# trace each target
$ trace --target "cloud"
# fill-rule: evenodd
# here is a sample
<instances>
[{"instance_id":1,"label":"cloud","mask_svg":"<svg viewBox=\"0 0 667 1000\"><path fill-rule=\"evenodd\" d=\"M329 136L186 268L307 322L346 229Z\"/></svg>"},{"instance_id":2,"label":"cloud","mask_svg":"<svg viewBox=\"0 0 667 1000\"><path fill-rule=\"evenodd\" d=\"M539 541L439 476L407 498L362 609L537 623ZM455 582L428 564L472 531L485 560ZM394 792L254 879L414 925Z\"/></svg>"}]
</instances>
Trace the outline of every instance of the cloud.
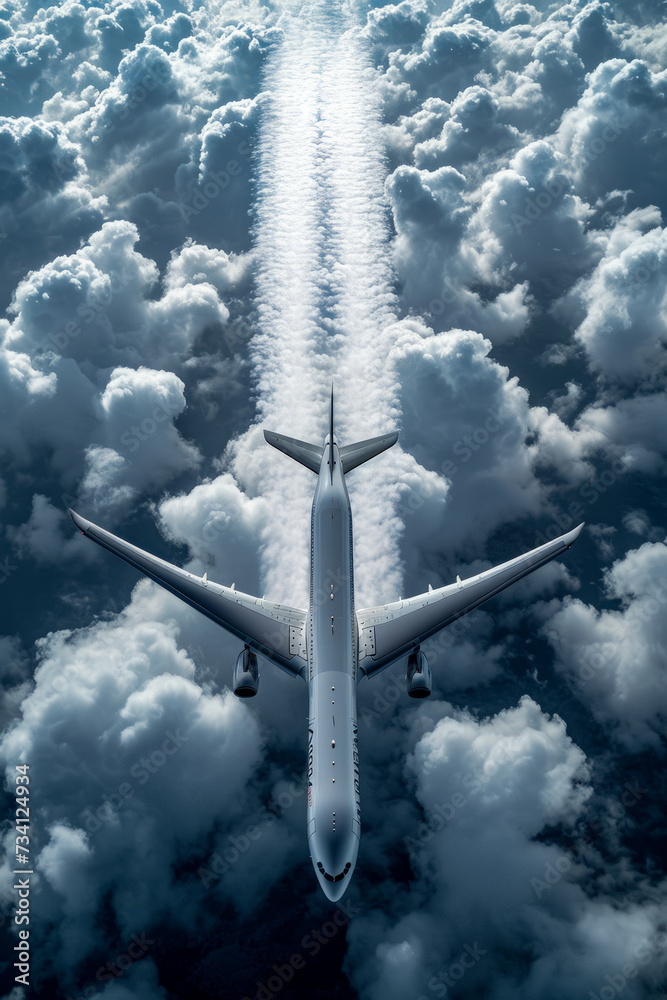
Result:
<instances>
[{"instance_id":1,"label":"cloud","mask_svg":"<svg viewBox=\"0 0 667 1000\"><path fill-rule=\"evenodd\" d=\"M586 814L591 794L589 767L581 750L571 741L561 718L546 716L532 699L524 695L517 706L478 721L468 714L444 706L416 726L406 771L415 786L422 813L408 816L391 803L394 840L389 857L396 858L400 836L410 856L412 879L404 888L391 879L392 892L386 892L387 870L364 888L367 906L350 930L346 969L363 999L403 997L407 980L413 990L429 996L456 989L457 995L474 997L492 981L492 996L562 996L562 988L599 990L628 963L635 981L633 997L649 998L665 939L660 933L661 905L651 900L619 907L604 890L591 892L595 870L561 843L555 829L571 832ZM607 886L626 874L609 872Z\"/></svg>"},{"instance_id":2,"label":"cloud","mask_svg":"<svg viewBox=\"0 0 667 1000\"><path fill-rule=\"evenodd\" d=\"M574 335L585 347L594 368L609 378L630 384L640 378L647 383L660 378L665 369L664 341L667 334L664 315L667 296L667 231L658 225L642 233L645 226L655 222L655 213L636 213L618 225L609 238L606 253L590 276L582 280L575 292L586 312Z\"/></svg>"},{"instance_id":3,"label":"cloud","mask_svg":"<svg viewBox=\"0 0 667 1000\"><path fill-rule=\"evenodd\" d=\"M56 122L39 122L25 117L0 119L0 170L2 181L0 188L0 242L12 247L0 284L0 294L6 306L15 283L39 263L45 261L55 252L72 249L100 225L105 204L104 197L94 196L86 186L86 171L79 147L70 141L61 125Z\"/></svg>"},{"instance_id":4,"label":"cloud","mask_svg":"<svg viewBox=\"0 0 667 1000\"><path fill-rule=\"evenodd\" d=\"M374 61L378 65L382 62L386 65L390 53L398 49L403 50L410 49L423 38L428 20L427 4L408 0L402 0L402 2L369 10L363 35L369 41Z\"/></svg>"},{"instance_id":5,"label":"cloud","mask_svg":"<svg viewBox=\"0 0 667 1000\"><path fill-rule=\"evenodd\" d=\"M552 618L547 629L547 635L557 654L556 665L578 696L585 701L597 719L609 727L615 737L630 751L659 746L667 704L666 666L663 654L666 640L664 606L667 601L667 548L662 541L645 543L615 562L604 574L605 586L609 598L620 603L620 609L600 610L579 600L566 599L564 605Z\"/></svg>"},{"instance_id":6,"label":"cloud","mask_svg":"<svg viewBox=\"0 0 667 1000\"><path fill-rule=\"evenodd\" d=\"M79 558L80 552L77 540L72 539L70 531L65 532L69 526L62 511L55 508L45 495L35 494L32 499L32 509L29 519L19 527L7 526L7 535L17 552L20 559L28 555L40 563L56 563Z\"/></svg>"},{"instance_id":7,"label":"cloud","mask_svg":"<svg viewBox=\"0 0 667 1000\"><path fill-rule=\"evenodd\" d=\"M392 84L407 83L412 92L419 93L420 97L436 95L448 101L456 96L475 71L483 67L488 48L494 38L494 31L476 20L464 20L460 23L448 23L447 15L441 15L429 23L421 48L407 54L400 51L390 54L387 76ZM463 5L457 5L457 13Z\"/></svg>"},{"instance_id":8,"label":"cloud","mask_svg":"<svg viewBox=\"0 0 667 1000\"><path fill-rule=\"evenodd\" d=\"M171 372L157 371L141 367L137 370L126 368L115 368L98 402L104 445L90 445L86 453L88 468L81 489L96 508L104 508L126 500L149 487L155 489L183 471L197 466L202 458L197 448L183 439L174 426L174 421L185 409L184 383Z\"/></svg>"},{"instance_id":9,"label":"cloud","mask_svg":"<svg viewBox=\"0 0 667 1000\"><path fill-rule=\"evenodd\" d=\"M659 472L664 466L665 448L664 435L661 431L661 418L664 413L665 399L664 394L657 393L621 400L612 406L591 408L584 411L576 425L598 433L605 441L607 451L627 468L643 472Z\"/></svg>"},{"instance_id":10,"label":"cloud","mask_svg":"<svg viewBox=\"0 0 667 1000\"><path fill-rule=\"evenodd\" d=\"M613 191L628 191L628 205L631 209L656 203L664 212L666 205L660 178L660 164L664 156L664 138L652 125L654 117L665 104L665 72L653 73L643 60L612 59L598 66L589 77L588 86L575 106L568 110L558 128L557 137L558 146L572 164L579 191L591 203Z\"/></svg>"},{"instance_id":11,"label":"cloud","mask_svg":"<svg viewBox=\"0 0 667 1000\"><path fill-rule=\"evenodd\" d=\"M470 240L479 258L478 269L489 278L512 274L513 280L526 278L549 295L563 291L595 261L596 243L585 231L590 209L577 195L567 175L567 163L547 140L538 140L519 150L507 168L503 168L482 184L480 204L470 224Z\"/></svg>"},{"instance_id":12,"label":"cloud","mask_svg":"<svg viewBox=\"0 0 667 1000\"><path fill-rule=\"evenodd\" d=\"M572 982L596 984L597 971L614 958L603 943L591 944L584 960L576 958L578 935L595 916L611 923L632 924L622 913L615 917L605 902L588 902L577 884L587 871L564 849L534 839L544 828L572 828L590 798L589 773L582 751L571 742L562 719L545 715L531 698L523 697L518 705L479 722L465 712L449 712L420 726L406 768L423 812L410 823L396 815L395 840L404 832L414 880L406 891L396 892L383 916L382 885L367 886L373 900L351 929L348 973L364 998L402 996L404 977L413 974L412 988L425 993L442 990L449 972L462 996L476 996L482 983L495 982L496 994L533 995L543 978L540 958L528 957L522 971L503 969L496 956L519 955L530 938L542 942L538 952L561 958ZM455 965L461 954L473 956L457 969Z\"/></svg>"},{"instance_id":13,"label":"cloud","mask_svg":"<svg viewBox=\"0 0 667 1000\"><path fill-rule=\"evenodd\" d=\"M642 536L648 536L648 540L653 541L661 541L664 535L660 528L653 527L646 511L640 508L628 511L623 518L623 524L626 529L634 534Z\"/></svg>"},{"instance_id":14,"label":"cloud","mask_svg":"<svg viewBox=\"0 0 667 1000\"><path fill-rule=\"evenodd\" d=\"M235 700L226 687L241 643L147 580L128 593L133 573L76 535L61 507L69 503L141 546L156 523L166 558L253 593L307 607L312 475L264 444L262 426L318 442L324 436L330 384L335 381L337 434L343 444L399 426L401 443L348 479L354 518L357 607L421 591L525 551L536 533L566 531L568 493L595 498L597 523L569 554L424 645L433 667L434 695L418 706L404 694L401 663L359 689L364 833L350 901L365 900L348 927L292 984L305 994L321 988L324 964L346 975L333 987L368 999L451 994L512 1000L616 993L647 1000L659 993L665 960L659 771L652 766L664 726L662 600L665 544L658 477L663 470L663 132L665 34L653 5L466 0L436 5L418 0L373 5L361 20L327 4L264 6L257 0L188 6L112 0L102 8L68 1L54 7L12 4L0 26L4 118L0 124L0 170L5 170L0 228L8 254L0 352L3 536L15 565L2 596L15 636L1 637L5 763L30 758L41 802L34 819L35 984L82 996L141 934L155 942L102 990L112 1000L212 992L223 978L235 995L248 997L326 916L304 847L304 687L262 663L261 693L252 705ZM619 821L617 807L628 772L641 775L640 802ZM4 866L0 923L6 926L14 879Z\"/></svg>"},{"instance_id":15,"label":"cloud","mask_svg":"<svg viewBox=\"0 0 667 1000\"><path fill-rule=\"evenodd\" d=\"M500 120L498 99L485 88L475 86L467 89L458 95L451 105L450 117L444 124L440 136L418 143L414 150L415 162L418 167L432 170L447 165L459 168L478 157L482 152L490 150L497 153L518 143L520 137L517 129Z\"/></svg>"},{"instance_id":16,"label":"cloud","mask_svg":"<svg viewBox=\"0 0 667 1000\"><path fill-rule=\"evenodd\" d=\"M175 542L188 545L192 557L210 569L211 578L227 586L236 581L239 590L254 592L258 587L257 569L248 563L248 553L256 552L266 518L265 501L260 497L250 498L242 492L232 475L224 473L212 481L199 484L187 495L174 496L161 501L159 508L160 525L166 537Z\"/></svg>"},{"instance_id":17,"label":"cloud","mask_svg":"<svg viewBox=\"0 0 667 1000\"><path fill-rule=\"evenodd\" d=\"M206 284L176 286L173 282L161 298L152 298L150 294L158 279L158 269L153 261L144 257L133 248L140 236L135 226L126 222L108 222L90 238L89 242L73 255L58 257L19 283L12 306L15 318L5 337L6 343L40 353L50 350L73 358L80 364L92 361L97 368L120 364L140 364L150 358L153 363L185 356L196 338L208 325L226 323L228 311L213 288Z\"/></svg>"},{"instance_id":18,"label":"cloud","mask_svg":"<svg viewBox=\"0 0 667 1000\"><path fill-rule=\"evenodd\" d=\"M261 758L259 734L252 714L230 694L212 696L193 683L194 664L177 645L175 626L145 618L140 609L130 606L118 619L73 633L54 633L39 643L40 660L32 693L23 702L21 720L4 736L3 753L9 762L27 754L34 773L43 772L43 794L53 807L34 822L35 860L43 914L62 914L62 921L47 921L37 932L44 955L69 985L87 956L106 954L114 940L120 945L134 933L140 933L166 918L187 923L193 891L175 881L172 870L183 850L190 855L196 843L225 815L221 829L244 815L249 802L244 789ZM102 932L94 917L121 870L125 871L127 891L115 887L110 915L115 931ZM207 793L213 784L219 790L214 797Z\"/></svg>"},{"instance_id":19,"label":"cloud","mask_svg":"<svg viewBox=\"0 0 667 1000\"><path fill-rule=\"evenodd\" d=\"M213 246L221 242L226 250L243 251L249 249L248 220L252 198L251 175L251 155L257 140L257 131L262 104L261 96L230 102L212 112L199 134L190 141L189 159L179 166L175 174L176 201L183 231Z\"/></svg>"},{"instance_id":20,"label":"cloud","mask_svg":"<svg viewBox=\"0 0 667 1000\"><path fill-rule=\"evenodd\" d=\"M402 323L395 330L391 360L400 379L403 420L402 444L427 468L435 469L450 482L446 511L448 543L457 551L464 545L471 555L498 526L540 512L548 500L536 473L541 466L555 469L565 480L579 481L592 471L585 457L600 444L601 435L590 432L573 432L545 407L529 407L527 393L503 366L489 358L490 343L472 331L451 331L435 335L417 323ZM410 495L400 507L406 519L406 531L411 535ZM421 517L429 502L429 493L413 504ZM433 399L426 421L418 401L425 398Z\"/></svg>"}]
</instances>

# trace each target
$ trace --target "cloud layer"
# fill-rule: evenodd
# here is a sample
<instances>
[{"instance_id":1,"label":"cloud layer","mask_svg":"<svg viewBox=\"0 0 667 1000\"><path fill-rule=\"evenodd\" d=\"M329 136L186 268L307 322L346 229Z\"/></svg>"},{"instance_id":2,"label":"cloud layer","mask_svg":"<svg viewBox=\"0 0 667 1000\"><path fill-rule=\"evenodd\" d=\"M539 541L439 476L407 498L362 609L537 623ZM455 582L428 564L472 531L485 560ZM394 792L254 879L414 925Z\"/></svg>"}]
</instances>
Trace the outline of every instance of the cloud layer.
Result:
<instances>
[{"instance_id":1,"label":"cloud layer","mask_svg":"<svg viewBox=\"0 0 667 1000\"><path fill-rule=\"evenodd\" d=\"M0 23L0 251L0 397L3 764L12 795L16 762L28 761L37 805L32 819L34 984L45 995L162 998L173 995L256 997L293 955L304 965L272 993L350 997L488 997L492 1000L561 1000L577 995L651 1000L664 990L667 957L661 768L667 695L664 614L667 586L663 503L667 259L664 220L665 26L654 5L580 0L562 5L494 0L336 5L310 0L192 5L114 0L102 7L69 0L55 7L9 4ZM333 382L341 444L398 427L399 445L351 475L358 607L418 592L505 560L585 520L590 525L570 553L425 645L435 679L431 701L416 706L405 695L402 664L358 688L364 834L347 910L328 909L311 873L305 831L306 689L262 662L260 696L251 704L235 700L228 687L240 643L80 538L65 513L69 506L167 559L229 585L305 608L308 598L310 474L264 444L262 427L320 443ZM2 826L1 931L12 947L14 828ZM3 987L12 1000L24 993L6 971Z\"/></svg>"}]
</instances>

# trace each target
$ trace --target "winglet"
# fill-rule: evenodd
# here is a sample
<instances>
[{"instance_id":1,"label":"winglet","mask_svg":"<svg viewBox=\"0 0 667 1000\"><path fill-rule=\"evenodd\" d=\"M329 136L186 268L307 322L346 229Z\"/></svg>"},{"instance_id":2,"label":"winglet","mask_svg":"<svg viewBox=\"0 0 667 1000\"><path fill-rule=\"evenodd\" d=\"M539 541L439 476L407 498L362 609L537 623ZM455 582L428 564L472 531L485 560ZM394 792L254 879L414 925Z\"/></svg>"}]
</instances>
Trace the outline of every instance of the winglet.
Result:
<instances>
[{"instance_id":1,"label":"winglet","mask_svg":"<svg viewBox=\"0 0 667 1000\"><path fill-rule=\"evenodd\" d=\"M563 542L569 547L577 539L583 528L586 522L581 522L578 526L573 529L562 536Z\"/></svg>"},{"instance_id":2,"label":"winglet","mask_svg":"<svg viewBox=\"0 0 667 1000\"><path fill-rule=\"evenodd\" d=\"M68 512L77 528L83 533L90 529L92 523L79 515L72 509L68 507Z\"/></svg>"}]
</instances>

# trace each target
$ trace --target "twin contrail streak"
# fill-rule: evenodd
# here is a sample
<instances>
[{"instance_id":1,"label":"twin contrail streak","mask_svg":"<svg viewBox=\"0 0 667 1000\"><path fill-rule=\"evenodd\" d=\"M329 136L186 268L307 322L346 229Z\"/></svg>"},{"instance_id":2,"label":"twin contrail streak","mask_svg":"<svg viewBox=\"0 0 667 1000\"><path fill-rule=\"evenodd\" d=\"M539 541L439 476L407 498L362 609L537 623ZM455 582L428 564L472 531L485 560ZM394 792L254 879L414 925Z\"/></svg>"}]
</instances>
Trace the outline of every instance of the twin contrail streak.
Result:
<instances>
[{"instance_id":1,"label":"twin contrail streak","mask_svg":"<svg viewBox=\"0 0 667 1000\"><path fill-rule=\"evenodd\" d=\"M354 29L359 25L353 6L345 4L335 10L320 0L285 5L283 39L270 58L265 81L267 97L259 149L255 233L257 268L256 301L259 330L252 342L260 424L293 436L320 442L325 431L326 401L332 381L336 389L337 434L342 443L379 433L396 424L394 379L385 362L389 344L386 330L395 320L388 227L383 196L384 169L373 72L363 43ZM260 491L269 502L270 522L264 535L263 570L267 593L280 600L305 600L308 564L308 502L312 485L305 476L295 479L294 468L268 454ZM390 485L396 477L389 461L359 472L350 484L353 496L360 599L372 600L378 593L377 575L381 574L383 591L400 586L398 549L399 523L394 518ZM248 445L258 440L250 433Z\"/></svg>"}]
</instances>

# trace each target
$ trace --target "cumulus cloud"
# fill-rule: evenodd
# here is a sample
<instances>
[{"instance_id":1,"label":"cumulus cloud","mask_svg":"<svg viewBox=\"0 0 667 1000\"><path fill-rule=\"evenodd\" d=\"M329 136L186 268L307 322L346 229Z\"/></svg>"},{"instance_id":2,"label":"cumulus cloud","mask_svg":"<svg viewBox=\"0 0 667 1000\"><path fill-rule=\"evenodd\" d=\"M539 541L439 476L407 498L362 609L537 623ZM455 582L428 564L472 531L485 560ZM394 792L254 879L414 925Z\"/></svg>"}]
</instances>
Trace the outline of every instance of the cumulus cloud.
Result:
<instances>
[{"instance_id":1,"label":"cumulus cloud","mask_svg":"<svg viewBox=\"0 0 667 1000\"><path fill-rule=\"evenodd\" d=\"M322 962L346 973L333 988L371 999L442 992L516 1000L617 992L639 1000L659 994L665 963L659 772L654 766L664 724L662 602L665 545L658 476L664 471L663 127L665 32L649 3L467 0L435 5L418 0L372 5L364 22L327 4L264 6L257 0L188 6L112 0L102 8L71 0L49 8L12 4L0 24L0 70L7 117L0 122L0 244L7 250L0 355L3 539L18 568L4 583L3 604L17 636L1 636L5 763L29 757L41 800L34 822L35 983L81 996L137 934L156 941L107 990L110 1000L215 991L222 978L237 996L254 996L282 956L304 951L303 936L329 919L304 850L305 688L264 664L259 698L250 707L225 690L240 643L146 580L118 615L132 573L74 533L62 508L69 503L146 548L151 517L163 535L160 554L220 582L307 607L311 475L264 444L261 426L319 442L325 434L329 387L335 381L337 434L343 444L399 426L400 445L351 475L358 607L436 586L530 548L534 531L561 532L571 491L596 503L595 522L569 554L425 645L435 676L431 701L415 706L402 688L403 663L359 688L364 833L350 901L362 890L363 910L294 980L295 991L314 993L322 984ZM628 772L643 779L628 822L615 821ZM13 876L4 865L0 926L11 911ZM606 810L614 817L599 837L592 822ZM198 927L196 949L184 931Z\"/></svg>"},{"instance_id":2,"label":"cumulus cloud","mask_svg":"<svg viewBox=\"0 0 667 1000\"><path fill-rule=\"evenodd\" d=\"M469 330L433 335L426 327L405 323L396 328L391 358L400 377L403 417L403 445L427 467L434 467L451 482L446 512L448 540L454 548L475 545L501 525L538 512L546 499L536 473L539 466L554 468L565 478L579 481L592 471L585 457L598 446L601 436L590 432L573 432L545 407L530 407L527 393L504 367L489 358L490 343ZM427 417L419 411L418 401L428 396L434 400ZM415 507L420 511L430 503L428 492ZM438 441L437 458L431 446L435 434ZM409 517L410 497L402 507Z\"/></svg>"},{"instance_id":3,"label":"cumulus cloud","mask_svg":"<svg viewBox=\"0 0 667 1000\"><path fill-rule=\"evenodd\" d=\"M475 159L484 151L491 149L496 153L515 145L520 137L517 129L499 120L499 101L493 94L484 88L476 86L467 89L458 95L451 105L449 118L443 126L440 136L418 143L413 151L417 167L432 169L447 165L459 167Z\"/></svg>"},{"instance_id":4,"label":"cumulus cloud","mask_svg":"<svg viewBox=\"0 0 667 1000\"><path fill-rule=\"evenodd\" d=\"M215 245L221 242L226 250L243 251L249 249L248 222L252 196L251 175L251 155L255 145L262 102L260 96L230 102L212 112L198 136L191 141L188 160L178 167L175 178L177 208L184 231L201 241Z\"/></svg>"},{"instance_id":5,"label":"cumulus cloud","mask_svg":"<svg viewBox=\"0 0 667 1000\"><path fill-rule=\"evenodd\" d=\"M147 487L159 487L180 472L197 466L202 458L196 446L185 441L174 426L174 420L185 408L184 384L174 373L147 369L117 368L112 372L108 383L98 400L104 444L92 444L86 450L87 468L81 488L83 494L98 509L127 501Z\"/></svg>"},{"instance_id":6,"label":"cumulus cloud","mask_svg":"<svg viewBox=\"0 0 667 1000\"><path fill-rule=\"evenodd\" d=\"M21 117L0 119L0 152L2 183L0 190L0 241L6 249L11 246L0 284L0 295L5 308L16 282L37 264L49 259L52 254L71 250L100 225L105 205L105 197L93 195L86 186L86 169L78 147L69 140L63 127L57 122L46 123Z\"/></svg>"},{"instance_id":7,"label":"cumulus cloud","mask_svg":"<svg viewBox=\"0 0 667 1000\"><path fill-rule=\"evenodd\" d=\"M228 586L237 581L238 589L253 592L258 586L257 566L248 566L248 553L256 551L266 517L265 502L261 497L249 498L239 488L233 477L228 473L224 473L212 481L199 484L189 494L167 498L159 506L160 525L169 540L188 545L191 555L209 569L211 577Z\"/></svg>"},{"instance_id":8,"label":"cumulus cloud","mask_svg":"<svg viewBox=\"0 0 667 1000\"><path fill-rule=\"evenodd\" d=\"M40 642L40 665L35 674L35 689L22 704L22 720L4 737L3 754L8 762L26 754L31 763L31 775L41 774L44 794L52 804L35 828L35 862L41 888L40 907L44 914L64 912L64 922L42 924L42 947L68 982L87 955L108 952L112 940L96 926L95 915L121 868L126 872L127 891L114 892L113 921L118 944L170 915L177 923L184 919L191 891L173 881L172 868L182 850L192 853L193 845L224 814L229 822L244 815L245 785L260 760L259 737L256 724L243 705L229 694L214 697L193 683L194 664L177 644L175 628L147 619L131 607L118 619L74 634L56 633ZM219 790L213 797L207 791L213 784Z\"/></svg>"},{"instance_id":9,"label":"cumulus cloud","mask_svg":"<svg viewBox=\"0 0 667 1000\"><path fill-rule=\"evenodd\" d=\"M619 457L624 467L643 472L658 472L664 467L665 445L661 421L665 405L664 393L655 393L622 400L611 406L590 408L581 415L578 425L597 432L608 442L607 450Z\"/></svg>"},{"instance_id":10,"label":"cumulus cloud","mask_svg":"<svg viewBox=\"0 0 667 1000\"><path fill-rule=\"evenodd\" d=\"M32 499L32 509L29 519L19 527L8 526L7 533L20 558L29 555L41 563L57 563L63 560L71 560L80 556L80 548L72 538L63 512L55 508L46 496L36 493Z\"/></svg>"},{"instance_id":11,"label":"cumulus cloud","mask_svg":"<svg viewBox=\"0 0 667 1000\"><path fill-rule=\"evenodd\" d=\"M620 603L620 608L601 611L579 600L568 600L550 621L547 633L557 655L557 666L579 698L584 699L594 713L628 749L636 751L644 747L658 747L667 709L667 666L664 655L666 641L664 607L667 600L667 548L663 541L645 543L615 562L605 573L605 587L610 598Z\"/></svg>"},{"instance_id":12,"label":"cumulus cloud","mask_svg":"<svg viewBox=\"0 0 667 1000\"><path fill-rule=\"evenodd\" d=\"M610 237L605 254L591 275L583 280L575 291L586 314L576 331L576 337L584 345L594 368L610 378L626 382L635 382L639 378L649 383L663 375L665 366L664 344L667 333L665 326L665 303L667 295L667 232L659 224L643 233L644 226L657 221L655 213L645 212L632 216L617 226Z\"/></svg>"},{"instance_id":13,"label":"cumulus cloud","mask_svg":"<svg viewBox=\"0 0 667 1000\"><path fill-rule=\"evenodd\" d=\"M557 133L558 146L571 160L581 195L592 202L612 191L627 191L629 207L634 208L655 204L665 210L664 191L660 182L660 163L664 153L664 137L650 124L665 102L665 72L653 73L643 60L609 59L591 73L586 90L574 107L566 111Z\"/></svg>"},{"instance_id":14,"label":"cumulus cloud","mask_svg":"<svg viewBox=\"0 0 667 1000\"><path fill-rule=\"evenodd\" d=\"M482 185L480 205L471 223L471 241L479 258L480 270L489 276L505 274L510 267L514 277L527 278L549 295L564 290L595 260L596 244L585 231L590 209L575 192L566 172L566 162L547 140L538 140L519 151L508 167L500 170Z\"/></svg>"},{"instance_id":15,"label":"cumulus cloud","mask_svg":"<svg viewBox=\"0 0 667 1000\"><path fill-rule=\"evenodd\" d=\"M447 100L455 97L474 73L483 68L488 49L494 37L494 31L478 20L465 18L465 4L457 4L450 16L445 14L435 18L429 23L420 49L405 53L399 50L390 55L387 77L392 84L406 83L412 92L427 96L438 96ZM493 10L493 4L488 4L486 9Z\"/></svg>"},{"instance_id":16,"label":"cumulus cloud","mask_svg":"<svg viewBox=\"0 0 667 1000\"><path fill-rule=\"evenodd\" d=\"M150 358L152 362L185 356L196 338L208 325L225 323L229 312L209 284L171 286L160 299L151 298L150 293L158 278L156 264L133 249L140 235L134 225L124 222L105 223L82 249L69 256L59 257L22 281L17 288L12 307L15 318L6 335L6 343L27 348L36 354L51 350L74 359L80 364L90 361L100 368L120 363L139 363Z\"/></svg>"},{"instance_id":17,"label":"cumulus cloud","mask_svg":"<svg viewBox=\"0 0 667 1000\"><path fill-rule=\"evenodd\" d=\"M382 883L364 887L373 900L351 930L347 969L363 998L403 996L407 984L429 996L453 989L462 996L476 996L491 980L494 996L561 996L563 988L597 990L628 963L639 977L632 995L649 997L662 963L661 906L656 900L617 909L611 895L587 892L595 877L594 869L559 842L554 830L571 831L587 811L592 792L589 767L580 749L572 742L561 719L545 715L531 698L523 697L518 705L478 722L466 712L448 711L415 728L416 742L405 769L414 783L422 815L409 817L393 808L395 839L402 833L415 881L404 891L384 893Z\"/></svg>"}]
</instances>

